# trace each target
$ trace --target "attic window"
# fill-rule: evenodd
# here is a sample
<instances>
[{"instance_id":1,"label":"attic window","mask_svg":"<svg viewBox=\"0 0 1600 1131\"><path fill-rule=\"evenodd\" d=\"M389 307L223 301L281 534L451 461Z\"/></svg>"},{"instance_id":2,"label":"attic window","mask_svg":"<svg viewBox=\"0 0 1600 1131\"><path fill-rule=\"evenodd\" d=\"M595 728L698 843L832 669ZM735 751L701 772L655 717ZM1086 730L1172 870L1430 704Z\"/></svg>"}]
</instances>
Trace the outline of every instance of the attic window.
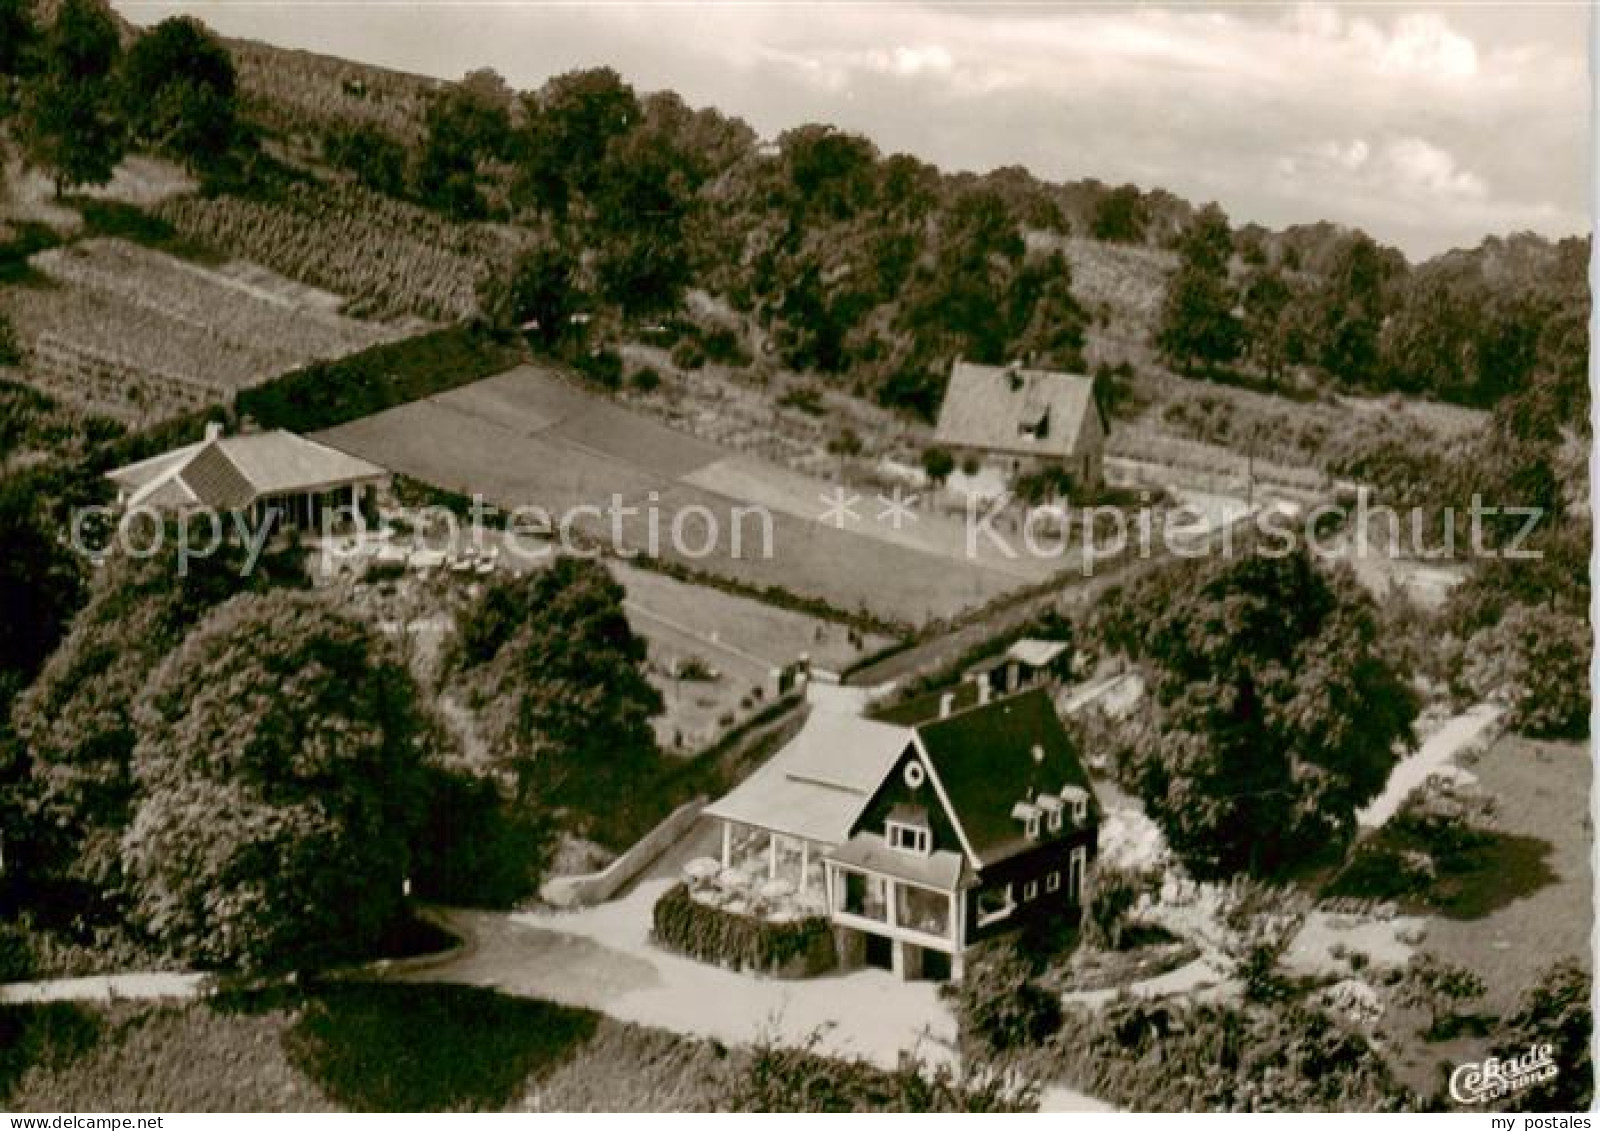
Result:
<instances>
[{"instance_id":1,"label":"attic window","mask_svg":"<svg viewBox=\"0 0 1600 1131\"><path fill-rule=\"evenodd\" d=\"M1065 805L1069 807L1075 822L1080 823L1086 821L1088 810L1088 793L1079 786L1067 785L1060 792L1060 796Z\"/></svg>"},{"instance_id":2,"label":"attic window","mask_svg":"<svg viewBox=\"0 0 1600 1131\"><path fill-rule=\"evenodd\" d=\"M886 825L886 838L891 847L901 851L927 856L931 850L931 831L927 827L890 820Z\"/></svg>"},{"instance_id":3,"label":"attic window","mask_svg":"<svg viewBox=\"0 0 1600 1131\"><path fill-rule=\"evenodd\" d=\"M1034 407L1026 410L1019 416L1018 427L1019 435L1026 436L1036 440L1045 439L1049 433L1049 407Z\"/></svg>"},{"instance_id":4,"label":"attic window","mask_svg":"<svg viewBox=\"0 0 1600 1131\"><path fill-rule=\"evenodd\" d=\"M1018 802L1011 811L1012 818L1023 821L1026 835L1030 840L1039 838L1041 810L1036 806L1027 802Z\"/></svg>"},{"instance_id":5,"label":"attic window","mask_svg":"<svg viewBox=\"0 0 1600 1131\"><path fill-rule=\"evenodd\" d=\"M1063 823L1064 802L1059 798L1048 794L1044 794L1037 798L1035 804L1046 813L1046 824L1049 831L1056 832L1061 830Z\"/></svg>"}]
</instances>

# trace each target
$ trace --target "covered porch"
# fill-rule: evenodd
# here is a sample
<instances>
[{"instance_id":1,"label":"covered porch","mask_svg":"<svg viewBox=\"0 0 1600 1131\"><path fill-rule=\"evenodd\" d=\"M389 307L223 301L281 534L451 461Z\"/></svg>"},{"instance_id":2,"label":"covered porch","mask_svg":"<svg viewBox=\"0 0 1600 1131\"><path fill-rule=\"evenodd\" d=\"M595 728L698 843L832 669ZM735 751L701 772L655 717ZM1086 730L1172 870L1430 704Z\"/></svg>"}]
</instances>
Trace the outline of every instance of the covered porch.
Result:
<instances>
[{"instance_id":1,"label":"covered porch","mask_svg":"<svg viewBox=\"0 0 1600 1131\"><path fill-rule=\"evenodd\" d=\"M888 964L896 974L906 979L935 978L959 979L963 976L965 874L963 858L947 850L922 855L891 847L877 834L861 833L831 853L826 862L829 913L834 922L862 934L861 958L870 962L875 945L887 950Z\"/></svg>"}]
</instances>

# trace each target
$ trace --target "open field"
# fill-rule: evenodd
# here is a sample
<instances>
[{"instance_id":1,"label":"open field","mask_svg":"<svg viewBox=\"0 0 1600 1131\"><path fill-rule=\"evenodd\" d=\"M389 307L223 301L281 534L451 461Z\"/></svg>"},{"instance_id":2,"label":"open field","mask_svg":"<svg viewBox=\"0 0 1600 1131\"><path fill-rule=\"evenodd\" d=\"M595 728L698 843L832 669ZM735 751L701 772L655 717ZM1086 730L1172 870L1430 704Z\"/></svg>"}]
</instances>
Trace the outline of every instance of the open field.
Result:
<instances>
[{"instance_id":1,"label":"open field","mask_svg":"<svg viewBox=\"0 0 1600 1131\"><path fill-rule=\"evenodd\" d=\"M1478 883L1456 900L1457 911L1429 919L1424 949L1478 971L1489 987L1482 1006L1496 1012L1508 1011L1541 970L1556 959L1567 955L1588 963L1590 934L1593 923L1591 862L1592 834L1589 809L1592 769L1588 748L1578 744L1541 742L1507 734L1476 759L1466 758L1464 764L1497 803L1496 831L1502 835L1502 849L1473 878Z\"/></svg>"},{"instance_id":2,"label":"open field","mask_svg":"<svg viewBox=\"0 0 1600 1131\"><path fill-rule=\"evenodd\" d=\"M218 271L119 239L89 239L40 252L29 261L45 284L9 288L0 303L12 318L29 356L29 379L60 398L125 421L147 422L231 397L233 393L308 362L352 353L396 336L392 328L347 318L331 310L331 298L247 264Z\"/></svg>"},{"instance_id":3,"label":"open field","mask_svg":"<svg viewBox=\"0 0 1600 1131\"><path fill-rule=\"evenodd\" d=\"M659 550L661 557L761 588L780 588L848 612L865 611L884 621L913 625L979 605L1019 584L1016 575L967 559L949 539L920 543L876 524L877 501L869 497L857 505L863 520L840 530L821 520L826 485L812 481L814 517L805 517L797 504L763 511L749 480L714 491L700 484L699 476L726 456L720 449L593 397L548 373L525 366L500 376L333 429L321 437L335 446L446 490L482 496L504 509L537 504L555 515L573 514L577 528L632 550ZM779 469L767 469L769 481L793 497L800 488ZM573 513L577 507L604 508L604 515Z\"/></svg>"}]
</instances>

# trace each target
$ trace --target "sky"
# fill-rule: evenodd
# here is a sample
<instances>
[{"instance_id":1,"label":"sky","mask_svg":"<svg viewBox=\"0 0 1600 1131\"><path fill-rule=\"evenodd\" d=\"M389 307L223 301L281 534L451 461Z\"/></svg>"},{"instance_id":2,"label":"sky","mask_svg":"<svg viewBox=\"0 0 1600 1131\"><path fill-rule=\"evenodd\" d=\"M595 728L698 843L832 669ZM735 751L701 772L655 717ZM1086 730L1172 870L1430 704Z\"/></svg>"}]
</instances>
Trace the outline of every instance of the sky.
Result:
<instances>
[{"instance_id":1,"label":"sky","mask_svg":"<svg viewBox=\"0 0 1600 1131\"><path fill-rule=\"evenodd\" d=\"M1021 165L1051 181L1084 178L1165 188L1198 203L1216 200L1235 221L1279 226L1325 219L1361 227L1416 259L1522 229L1557 237L1590 230L1590 4L1548 3L1153 4L853 2L798 0L735 3L405 2L398 0L152 3L112 0L136 24L189 12L220 32L446 78L489 65L522 90L577 66L612 65L640 90L673 89L691 103L741 116L767 138L806 121L826 122L868 135L884 152L907 151L950 171Z\"/></svg>"}]
</instances>

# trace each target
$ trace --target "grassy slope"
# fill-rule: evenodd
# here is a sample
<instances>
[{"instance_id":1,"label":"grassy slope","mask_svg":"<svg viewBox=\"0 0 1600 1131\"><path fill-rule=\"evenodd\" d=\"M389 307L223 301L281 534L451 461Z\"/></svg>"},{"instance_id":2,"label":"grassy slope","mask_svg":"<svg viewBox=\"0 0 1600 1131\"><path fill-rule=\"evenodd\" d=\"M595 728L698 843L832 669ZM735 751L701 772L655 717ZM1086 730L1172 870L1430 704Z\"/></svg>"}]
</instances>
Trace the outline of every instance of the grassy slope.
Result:
<instances>
[{"instance_id":1,"label":"grassy slope","mask_svg":"<svg viewBox=\"0 0 1600 1131\"><path fill-rule=\"evenodd\" d=\"M349 985L320 989L307 996L213 1004L13 1007L0 1011L0 1033L11 1037L8 1057L0 1062L0 1101L10 1110L522 1110L707 1109L717 1097L722 1056L707 1044L612 1021L595 1014L464 987Z\"/></svg>"}]
</instances>

